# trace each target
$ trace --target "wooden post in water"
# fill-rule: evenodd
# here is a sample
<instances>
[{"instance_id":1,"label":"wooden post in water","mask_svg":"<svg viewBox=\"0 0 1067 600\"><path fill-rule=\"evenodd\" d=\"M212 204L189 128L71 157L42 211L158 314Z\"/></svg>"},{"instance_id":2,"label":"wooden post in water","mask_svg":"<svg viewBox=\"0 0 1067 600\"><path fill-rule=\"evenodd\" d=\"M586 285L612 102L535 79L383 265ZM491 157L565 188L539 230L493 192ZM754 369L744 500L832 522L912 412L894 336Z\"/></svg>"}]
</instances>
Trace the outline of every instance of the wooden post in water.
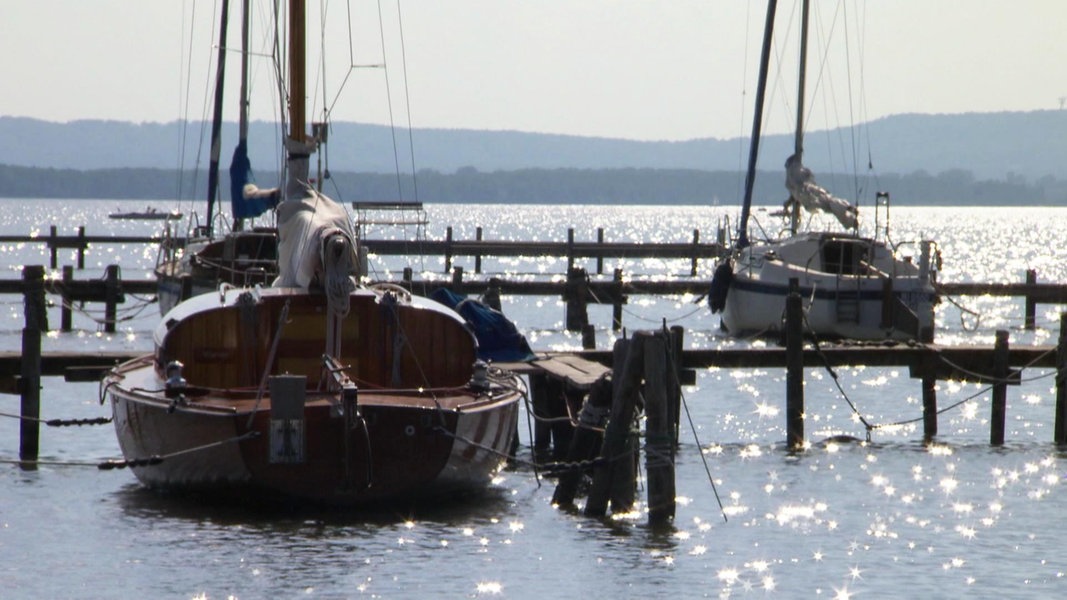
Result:
<instances>
[{"instance_id":1,"label":"wooden post in water","mask_svg":"<svg viewBox=\"0 0 1067 600\"><path fill-rule=\"evenodd\" d=\"M567 331L580 332L589 323L588 319L587 306L589 294L588 278L584 268L569 268L564 297L566 304L565 322Z\"/></svg>"},{"instance_id":2,"label":"wooden post in water","mask_svg":"<svg viewBox=\"0 0 1067 600\"><path fill-rule=\"evenodd\" d=\"M1027 293L1025 297L1025 305L1024 328L1027 330L1034 330L1036 327L1036 302L1034 298L1031 294ZM1026 285L1036 285L1037 281L1037 274L1035 269L1028 269L1026 272Z\"/></svg>"},{"instance_id":3,"label":"wooden post in water","mask_svg":"<svg viewBox=\"0 0 1067 600\"><path fill-rule=\"evenodd\" d=\"M1009 375L1009 361L1008 330L996 330L995 335L995 342L993 354L992 375L995 380L993 384L992 393L990 444L995 445L1003 445L1005 437L1006 403L1007 379Z\"/></svg>"},{"instance_id":4,"label":"wooden post in water","mask_svg":"<svg viewBox=\"0 0 1067 600\"><path fill-rule=\"evenodd\" d=\"M452 270L451 290L457 294L463 294L463 276L464 270L462 266L457 266Z\"/></svg>"},{"instance_id":5,"label":"wooden post in water","mask_svg":"<svg viewBox=\"0 0 1067 600\"><path fill-rule=\"evenodd\" d=\"M106 267L105 282L105 333L113 333L116 331L117 314L117 304L119 300L120 291L119 282L119 269L118 265L110 265Z\"/></svg>"},{"instance_id":6,"label":"wooden post in water","mask_svg":"<svg viewBox=\"0 0 1067 600\"><path fill-rule=\"evenodd\" d=\"M500 297L501 293L500 290L501 280L496 277L491 277L488 283L487 289L483 297L483 302L491 308L497 311L502 311L502 306Z\"/></svg>"},{"instance_id":7,"label":"wooden post in water","mask_svg":"<svg viewBox=\"0 0 1067 600\"><path fill-rule=\"evenodd\" d=\"M482 257L479 251L475 256L475 273L479 275L482 271ZM483 238L483 230L481 226L476 227L476 241L481 242Z\"/></svg>"},{"instance_id":8,"label":"wooden post in water","mask_svg":"<svg viewBox=\"0 0 1067 600\"><path fill-rule=\"evenodd\" d=\"M599 275L603 274L603 255L599 253L596 259L596 273ZM597 230L597 244L601 246L604 242L604 230L601 226Z\"/></svg>"},{"instance_id":9,"label":"wooden post in water","mask_svg":"<svg viewBox=\"0 0 1067 600\"><path fill-rule=\"evenodd\" d=\"M79 243L78 241L77 260L77 268L82 271L85 267L85 254L88 244L85 240L85 228L84 225L79 227L78 233Z\"/></svg>"},{"instance_id":10,"label":"wooden post in water","mask_svg":"<svg viewBox=\"0 0 1067 600\"><path fill-rule=\"evenodd\" d=\"M73 267L70 265L64 265L62 271L62 280L63 284L61 298L61 332L68 332L72 330L72 301L69 288L73 280Z\"/></svg>"},{"instance_id":11,"label":"wooden post in water","mask_svg":"<svg viewBox=\"0 0 1067 600\"><path fill-rule=\"evenodd\" d=\"M610 500L613 511L623 513L632 509L634 483L633 478L634 466L630 433L643 363L639 338L636 334L633 340L620 339L616 341L613 351L613 397L610 415L605 431L600 456L605 462L595 467L593 481L584 512L587 516L604 517ZM630 501L626 502L625 489L628 485L630 492Z\"/></svg>"},{"instance_id":12,"label":"wooden post in water","mask_svg":"<svg viewBox=\"0 0 1067 600\"><path fill-rule=\"evenodd\" d=\"M1067 445L1067 312L1061 314L1056 363L1057 367L1056 386L1056 404L1054 434L1054 443L1061 445Z\"/></svg>"},{"instance_id":13,"label":"wooden post in water","mask_svg":"<svg viewBox=\"0 0 1067 600\"><path fill-rule=\"evenodd\" d=\"M613 274L613 286L612 325L613 331L618 331L622 329L622 306L624 302L623 287L623 272L621 268L615 268Z\"/></svg>"},{"instance_id":14,"label":"wooden post in water","mask_svg":"<svg viewBox=\"0 0 1067 600\"><path fill-rule=\"evenodd\" d=\"M19 384L21 400L20 407L20 461L26 461L20 465L22 469L35 470L39 451L40 390L41 376L41 334L48 330L44 288L44 268L40 266L24 266L23 271L24 316L25 322L22 332L22 353Z\"/></svg>"},{"instance_id":15,"label":"wooden post in water","mask_svg":"<svg viewBox=\"0 0 1067 600\"><path fill-rule=\"evenodd\" d=\"M592 325L587 323L582 329L582 347L586 350L592 350L596 349L596 336L595 327Z\"/></svg>"},{"instance_id":16,"label":"wooden post in water","mask_svg":"<svg viewBox=\"0 0 1067 600\"><path fill-rule=\"evenodd\" d=\"M700 236L699 229L693 229L693 253L691 259L690 277L696 277L698 270L698 260L697 251L698 249Z\"/></svg>"},{"instance_id":17,"label":"wooden post in water","mask_svg":"<svg viewBox=\"0 0 1067 600\"><path fill-rule=\"evenodd\" d=\"M798 291L798 280L790 279L790 292L786 299L786 399L787 445L791 451L802 449L804 444L804 369L803 346L803 314L802 299Z\"/></svg>"},{"instance_id":18,"label":"wooden post in water","mask_svg":"<svg viewBox=\"0 0 1067 600\"><path fill-rule=\"evenodd\" d=\"M668 360L668 346L665 331L658 334L643 336L643 359L645 412L646 416L645 453L647 484L647 501L649 513L649 525L659 527L670 524L675 514L674 440L670 406L667 391L669 385Z\"/></svg>"},{"instance_id":19,"label":"wooden post in water","mask_svg":"<svg viewBox=\"0 0 1067 600\"><path fill-rule=\"evenodd\" d=\"M566 459L567 463L576 464L593 459L599 449L602 437L601 433L610 412L612 403L612 390L611 379L604 377L595 382L591 387L578 416L579 425L573 435ZM560 474L552 503L558 506L572 506L582 477L587 469L570 468Z\"/></svg>"},{"instance_id":20,"label":"wooden post in water","mask_svg":"<svg viewBox=\"0 0 1067 600\"><path fill-rule=\"evenodd\" d=\"M567 264L568 272L574 269L574 229L572 228L568 228L567 237Z\"/></svg>"},{"instance_id":21,"label":"wooden post in water","mask_svg":"<svg viewBox=\"0 0 1067 600\"><path fill-rule=\"evenodd\" d=\"M57 255L58 248L57 231L56 225L51 225L48 245L50 249L50 268L56 269L58 264Z\"/></svg>"},{"instance_id":22,"label":"wooden post in water","mask_svg":"<svg viewBox=\"0 0 1067 600\"><path fill-rule=\"evenodd\" d=\"M453 249L452 247L453 235L453 230L451 225L446 228L445 253L445 273L452 272Z\"/></svg>"},{"instance_id":23,"label":"wooden post in water","mask_svg":"<svg viewBox=\"0 0 1067 600\"><path fill-rule=\"evenodd\" d=\"M684 368L682 362L685 330L681 325L675 325L670 328L670 362L668 391L669 403L671 413L670 418L673 425L673 444L677 446L679 438L681 403L681 387Z\"/></svg>"},{"instance_id":24,"label":"wooden post in water","mask_svg":"<svg viewBox=\"0 0 1067 600\"><path fill-rule=\"evenodd\" d=\"M930 443L937 434L938 428L936 390L936 378L937 358L931 354L924 354L920 364L921 374L922 398L924 433L924 442Z\"/></svg>"}]
</instances>

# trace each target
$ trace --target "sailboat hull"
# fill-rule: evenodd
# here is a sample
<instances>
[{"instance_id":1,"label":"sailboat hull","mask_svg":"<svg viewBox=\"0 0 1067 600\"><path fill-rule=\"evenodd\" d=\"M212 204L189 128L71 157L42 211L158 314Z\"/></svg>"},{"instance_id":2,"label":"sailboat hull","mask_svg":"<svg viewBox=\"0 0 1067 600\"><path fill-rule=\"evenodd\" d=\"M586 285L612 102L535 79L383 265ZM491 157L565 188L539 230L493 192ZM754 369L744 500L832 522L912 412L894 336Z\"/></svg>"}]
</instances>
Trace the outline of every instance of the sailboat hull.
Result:
<instances>
[{"instance_id":1,"label":"sailboat hull","mask_svg":"<svg viewBox=\"0 0 1067 600\"><path fill-rule=\"evenodd\" d=\"M270 288L254 306L239 291L193 298L168 315L157 332L157 352L117 366L105 380L120 446L136 477L150 488L254 499L301 500L330 505L363 505L402 499L436 498L484 490L507 460L516 431L520 384L514 375L495 371L471 384L474 342L460 319L442 306L416 297L397 304L374 302L383 296L360 289L352 294L352 310L338 328L345 367L355 384L339 389L322 359L306 356L323 342L314 324L324 322L322 296ZM184 366L181 387L165 367L176 357ZM277 337L281 343L272 355L263 348ZM276 335L266 328L273 322L284 330ZM274 385L275 378L290 385Z\"/></svg>"},{"instance_id":2,"label":"sailboat hull","mask_svg":"<svg viewBox=\"0 0 1067 600\"><path fill-rule=\"evenodd\" d=\"M937 296L927 269L895 257L885 245L866 239L842 234L812 233L797 236L779 243L760 243L742 250L732 261L732 275L722 314L722 326L734 336L774 335L784 330L785 305L792 279L803 302L806 332L821 337L866 340L924 340L932 336Z\"/></svg>"}]
</instances>

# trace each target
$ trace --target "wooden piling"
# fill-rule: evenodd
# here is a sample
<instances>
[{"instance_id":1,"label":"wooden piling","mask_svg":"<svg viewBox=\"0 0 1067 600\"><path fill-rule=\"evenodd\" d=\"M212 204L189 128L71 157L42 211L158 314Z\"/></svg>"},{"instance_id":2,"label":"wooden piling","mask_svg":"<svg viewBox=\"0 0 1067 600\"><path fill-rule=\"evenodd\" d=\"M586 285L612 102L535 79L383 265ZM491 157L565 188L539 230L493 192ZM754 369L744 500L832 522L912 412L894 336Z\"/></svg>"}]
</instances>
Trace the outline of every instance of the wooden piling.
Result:
<instances>
[{"instance_id":1,"label":"wooden piling","mask_svg":"<svg viewBox=\"0 0 1067 600\"><path fill-rule=\"evenodd\" d=\"M636 335L634 340L618 339L613 350L613 391L612 406L605 432L600 456L604 461L594 469L593 481L584 512L587 516L604 517L610 501L613 511L621 513L631 510L634 485L632 443L630 433L643 362L640 347ZM630 487L630 501L626 502L626 486Z\"/></svg>"},{"instance_id":2,"label":"wooden piling","mask_svg":"<svg viewBox=\"0 0 1067 600\"><path fill-rule=\"evenodd\" d=\"M451 225L446 228L445 251L445 273L452 272L453 250L453 229Z\"/></svg>"},{"instance_id":3,"label":"wooden piling","mask_svg":"<svg viewBox=\"0 0 1067 600\"><path fill-rule=\"evenodd\" d=\"M44 290L44 268L38 265L23 267L24 295L24 327L22 331L22 349L19 386L21 400L20 405L20 452L21 468L34 471L39 452L40 390L41 378L41 334L48 329Z\"/></svg>"},{"instance_id":4,"label":"wooden piling","mask_svg":"<svg viewBox=\"0 0 1067 600\"><path fill-rule=\"evenodd\" d=\"M596 273L599 275L603 274L603 255L598 255L596 259ZM604 230L601 226L597 230L597 244L601 246L604 242Z\"/></svg>"},{"instance_id":5,"label":"wooden piling","mask_svg":"<svg viewBox=\"0 0 1067 600\"><path fill-rule=\"evenodd\" d=\"M68 332L72 330L72 305L73 301L69 292L69 288L73 280L73 267L70 265L65 265L62 270L62 280L63 284L61 298L61 332Z\"/></svg>"},{"instance_id":6,"label":"wooden piling","mask_svg":"<svg viewBox=\"0 0 1067 600\"><path fill-rule=\"evenodd\" d=\"M586 324L582 329L582 347L586 350L592 350L596 348L596 336L595 327L590 324Z\"/></svg>"},{"instance_id":7,"label":"wooden piling","mask_svg":"<svg viewBox=\"0 0 1067 600\"><path fill-rule=\"evenodd\" d=\"M700 236L699 229L693 229L693 239L692 243L694 248L693 254L691 258L690 271L690 277L696 277L698 270L698 264L697 249L699 245Z\"/></svg>"},{"instance_id":8,"label":"wooden piling","mask_svg":"<svg viewBox=\"0 0 1067 600\"><path fill-rule=\"evenodd\" d=\"M1007 380L1009 373L1009 362L1008 330L996 330L995 335L995 342L993 354L992 375L994 379L992 390L992 396L990 424L990 444L995 445L1003 445L1005 437L1006 405Z\"/></svg>"},{"instance_id":9,"label":"wooden piling","mask_svg":"<svg viewBox=\"0 0 1067 600\"><path fill-rule=\"evenodd\" d=\"M50 251L50 269L57 269L58 259L57 255L58 249L58 245L57 238L58 238L56 225L51 225L50 228L49 240L48 244Z\"/></svg>"},{"instance_id":10,"label":"wooden piling","mask_svg":"<svg viewBox=\"0 0 1067 600\"><path fill-rule=\"evenodd\" d=\"M669 405L671 413L670 418L673 426L672 431L672 443L677 446L679 438L681 403L681 387L684 377L685 370L682 363L684 348L684 340L685 332L684 327L676 325L669 328L670 344L668 393Z\"/></svg>"},{"instance_id":11,"label":"wooden piling","mask_svg":"<svg viewBox=\"0 0 1067 600\"><path fill-rule=\"evenodd\" d=\"M575 240L574 237L574 228L568 228L567 235L566 256L567 254L567 266L568 272L574 269L575 254L574 249Z\"/></svg>"},{"instance_id":12,"label":"wooden piling","mask_svg":"<svg viewBox=\"0 0 1067 600\"><path fill-rule=\"evenodd\" d=\"M928 443L932 441L937 434L938 429L936 389L937 363L936 358L931 356L922 358L920 367L921 377L922 401L924 432L924 442Z\"/></svg>"},{"instance_id":13,"label":"wooden piling","mask_svg":"<svg viewBox=\"0 0 1067 600\"><path fill-rule=\"evenodd\" d=\"M578 416L579 425L573 435L566 459L568 464L577 465L594 458L600 449L602 438L601 432L607 420L612 404L612 384L610 378L605 377L593 384L583 404ZM582 477L589 469L582 469L575 466L561 473L554 493L552 503L558 506L572 506Z\"/></svg>"},{"instance_id":14,"label":"wooden piling","mask_svg":"<svg viewBox=\"0 0 1067 600\"><path fill-rule=\"evenodd\" d=\"M802 450L804 443L804 367L803 340L803 312L801 295L796 291L798 280L790 279L791 290L786 299L786 402L787 444L790 450Z\"/></svg>"},{"instance_id":15,"label":"wooden piling","mask_svg":"<svg viewBox=\"0 0 1067 600\"><path fill-rule=\"evenodd\" d=\"M487 290L483 295L482 301L491 308L498 311L502 310L500 286L500 278L490 278Z\"/></svg>"},{"instance_id":16,"label":"wooden piling","mask_svg":"<svg viewBox=\"0 0 1067 600\"><path fill-rule=\"evenodd\" d=\"M612 325L613 331L618 331L622 329L622 307L625 300L623 289L623 272L621 268L615 268L613 274L612 299Z\"/></svg>"},{"instance_id":17,"label":"wooden piling","mask_svg":"<svg viewBox=\"0 0 1067 600\"><path fill-rule=\"evenodd\" d=\"M1067 312L1060 315L1060 328L1056 354L1056 402L1054 432L1054 443L1061 445L1067 444Z\"/></svg>"},{"instance_id":18,"label":"wooden piling","mask_svg":"<svg viewBox=\"0 0 1067 600\"><path fill-rule=\"evenodd\" d=\"M119 269L118 265L110 265L106 267L105 276L105 333L113 333L116 331L117 314L117 305L120 300L120 294Z\"/></svg>"},{"instance_id":19,"label":"wooden piling","mask_svg":"<svg viewBox=\"0 0 1067 600\"><path fill-rule=\"evenodd\" d=\"M1036 327L1036 299L1028 293L1025 297L1025 304L1024 327L1027 330L1034 330ZM1026 283L1028 286L1037 284L1037 274L1035 269L1028 269L1026 272Z\"/></svg>"},{"instance_id":20,"label":"wooden piling","mask_svg":"<svg viewBox=\"0 0 1067 600\"><path fill-rule=\"evenodd\" d=\"M482 271L482 255L478 252L475 257L475 273L479 275ZM481 242L483 238L483 230L481 226L476 227L476 241Z\"/></svg>"},{"instance_id":21,"label":"wooden piling","mask_svg":"<svg viewBox=\"0 0 1067 600\"><path fill-rule=\"evenodd\" d=\"M567 331L580 332L589 323L587 309L589 294L589 283L585 268L570 268L568 274L564 297L566 308L565 320Z\"/></svg>"},{"instance_id":22,"label":"wooden piling","mask_svg":"<svg viewBox=\"0 0 1067 600\"><path fill-rule=\"evenodd\" d=\"M78 232L77 257L77 268L82 271L85 267L85 254L88 244L86 240L85 229L84 225L79 227Z\"/></svg>"},{"instance_id":23,"label":"wooden piling","mask_svg":"<svg viewBox=\"0 0 1067 600\"><path fill-rule=\"evenodd\" d=\"M645 433L645 452L647 487L647 502L649 514L649 524L655 527L671 524L675 514L674 440L671 412L667 391L669 385L667 336L662 333L643 336L643 363L645 412L646 416Z\"/></svg>"}]
</instances>

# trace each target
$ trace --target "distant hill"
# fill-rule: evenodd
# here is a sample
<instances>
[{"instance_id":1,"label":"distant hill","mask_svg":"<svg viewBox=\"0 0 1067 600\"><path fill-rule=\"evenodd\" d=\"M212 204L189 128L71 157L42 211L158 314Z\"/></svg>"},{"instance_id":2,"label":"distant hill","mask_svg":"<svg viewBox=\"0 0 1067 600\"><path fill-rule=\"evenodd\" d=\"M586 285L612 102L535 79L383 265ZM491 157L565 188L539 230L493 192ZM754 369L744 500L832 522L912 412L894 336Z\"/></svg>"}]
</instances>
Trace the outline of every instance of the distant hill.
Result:
<instances>
[{"instance_id":1,"label":"distant hill","mask_svg":"<svg viewBox=\"0 0 1067 600\"><path fill-rule=\"evenodd\" d=\"M423 129L394 131L384 126L334 122L327 154L330 170L340 172L394 173L411 171L411 166L450 174L468 166L483 172L535 169L644 169L738 171L744 150L743 140L697 139L679 142L614 139L502 131ZM1044 177L1063 177L1067 156L1067 110L1052 111L981 113L954 115L898 115L873 121L859 130L858 152L866 169L869 145L872 164L879 174L938 174L948 171L969 172L976 180L1037 181ZM207 126L200 123L136 123L88 120L58 123L20 117L0 117L0 165L83 170L134 168L174 170L204 165L207 155ZM805 163L819 174L825 168L821 157L852 147L850 129L809 133ZM252 145L252 162L260 170L276 170L279 153L275 123L257 122L251 126L250 139L271 141ZM792 136L780 135L763 139L761 170L773 171L791 152ZM224 164L235 141L235 124L224 126ZM180 163L184 140L184 166Z\"/></svg>"}]
</instances>

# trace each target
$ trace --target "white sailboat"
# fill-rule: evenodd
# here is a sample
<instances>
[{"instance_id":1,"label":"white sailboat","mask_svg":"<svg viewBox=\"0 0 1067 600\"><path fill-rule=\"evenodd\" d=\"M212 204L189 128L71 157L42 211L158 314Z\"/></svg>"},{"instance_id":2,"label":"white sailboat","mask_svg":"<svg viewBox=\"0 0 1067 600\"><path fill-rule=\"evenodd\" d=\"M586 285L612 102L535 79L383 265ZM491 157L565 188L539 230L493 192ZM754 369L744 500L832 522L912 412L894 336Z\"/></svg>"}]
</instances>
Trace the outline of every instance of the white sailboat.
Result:
<instances>
[{"instance_id":1,"label":"white sailboat","mask_svg":"<svg viewBox=\"0 0 1067 600\"><path fill-rule=\"evenodd\" d=\"M817 184L811 171L803 165L803 130L809 0L802 1L797 119L794 153L785 161L786 183L790 196L783 214L790 222L785 236L750 240L748 231L777 1L769 0L765 27L744 199L736 243L731 256L717 267L708 298L712 312L722 314L722 327L733 336L773 335L783 330L786 295L794 288L804 300L806 332L821 337L866 340L933 340L935 292L934 241L920 241L918 261L897 255L894 248L884 239L859 235L858 209L847 201L836 197ZM802 230L802 212L830 212L841 227L833 230ZM888 195L880 194L885 199L888 211Z\"/></svg>"}]
</instances>

